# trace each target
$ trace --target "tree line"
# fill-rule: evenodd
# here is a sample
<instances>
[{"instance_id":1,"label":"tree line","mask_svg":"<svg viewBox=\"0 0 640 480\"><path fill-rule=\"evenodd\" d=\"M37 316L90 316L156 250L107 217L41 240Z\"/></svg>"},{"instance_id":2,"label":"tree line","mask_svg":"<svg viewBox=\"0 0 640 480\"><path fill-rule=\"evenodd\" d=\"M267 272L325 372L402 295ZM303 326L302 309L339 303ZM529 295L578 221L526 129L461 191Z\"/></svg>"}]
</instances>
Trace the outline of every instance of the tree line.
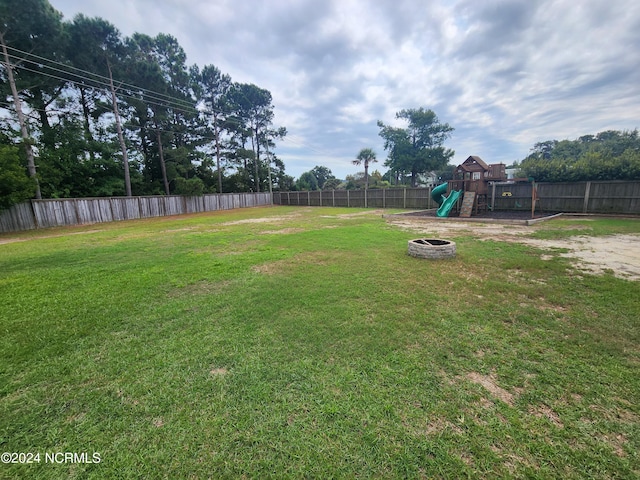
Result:
<instances>
[{"instance_id":1,"label":"tree line","mask_svg":"<svg viewBox=\"0 0 640 480\"><path fill-rule=\"evenodd\" d=\"M515 165L519 169L522 176L531 177L540 182L568 182L598 180L640 180L640 137L637 129L630 131L620 131L608 130L592 135L584 135L575 140L552 140L536 143L527 157Z\"/></svg>"},{"instance_id":2,"label":"tree line","mask_svg":"<svg viewBox=\"0 0 640 480\"><path fill-rule=\"evenodd\" d=\"M168 194L198 194L214 192L267 191L270 187L288 189L293 185L293 178L285 174L285 165L275 154L276 141L287 134L286 128L273 126L274 108L270 92L253 84L237 83L213 65L188 65L185 52L173 36L161 33L153 37L139 33L124 38L115 26L98 17L90 18L81 14L68 21L45 0L4 0L0 4L0 81L2 120L0 128L0 196L5 206L35 196L41 198Z\"/></svg>"}]
</instances>

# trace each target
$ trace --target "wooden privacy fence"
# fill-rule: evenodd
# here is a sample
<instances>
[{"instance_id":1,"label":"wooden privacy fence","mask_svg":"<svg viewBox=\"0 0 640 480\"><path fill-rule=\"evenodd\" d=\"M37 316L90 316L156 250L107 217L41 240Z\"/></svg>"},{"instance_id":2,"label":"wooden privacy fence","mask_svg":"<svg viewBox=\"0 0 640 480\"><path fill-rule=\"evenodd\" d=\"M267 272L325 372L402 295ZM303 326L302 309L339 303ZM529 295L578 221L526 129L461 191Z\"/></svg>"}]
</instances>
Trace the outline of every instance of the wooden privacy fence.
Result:
<instances>
[{"instance_id":1,"label":"wooden privacy fence","mask_svg":"<svg viewBox=\"0 0 640 480\"><path fill-rule=\"evenodd\" d=\"M14 206L0 214L0 232L12 232L40 228L86 224L155 217L259 206L271 205L271 195L267 193L240 193L238 194L216 194L200 196L160 196L60 199L34 200Z\"/></svg>"},{"instance_id":2,"label":"wooden privacy fence","mask_svg":"<svg viewBox=\"0 0 640 480\"><path fill-rule=\"evenodd\" d=\"M591 181L589 182L563 183L536 183L537 193L536 210L550 212L616 214L640 215L640 181ZM495 196L488 201L497 210L531 210L532 198L532 183L519 183L511 184L497 183L495 187Z\"/></svg>"},{"instance_id":3,"label":"wooden privacy fence","mask_svg":"<svg viewBox=\"0 0 640 480\"><path fill-rule=\"evenodd\" d=\"M640 214L640 181L593 181L570 183L536 183L537 194L536 210L549 212L588 213ZM311 191L307 192L274 192L273 203L281 205L390 208L429 209L438 207L432 199L430 188L392 188L386 189L355 190ZM488 202L495 210L521 210L530 211L532 206L532 183L514 183L500 182L490 186Z\"/></svg>"},{"instance_id":4,"label":"wooden privacy fence","mask_svg":"<svg viewBox=\"0 0 640 480\"><path fill-rule=\"evenodd\" d=\"M285 205L323 206L344 207L397 208L426 209L433 208L438 205L431 199L431 189L423 188L391 188L389 189L349 190L315 191L295 192L274 192L273 196L274 204Z\"/></svg>"}]
</instances>

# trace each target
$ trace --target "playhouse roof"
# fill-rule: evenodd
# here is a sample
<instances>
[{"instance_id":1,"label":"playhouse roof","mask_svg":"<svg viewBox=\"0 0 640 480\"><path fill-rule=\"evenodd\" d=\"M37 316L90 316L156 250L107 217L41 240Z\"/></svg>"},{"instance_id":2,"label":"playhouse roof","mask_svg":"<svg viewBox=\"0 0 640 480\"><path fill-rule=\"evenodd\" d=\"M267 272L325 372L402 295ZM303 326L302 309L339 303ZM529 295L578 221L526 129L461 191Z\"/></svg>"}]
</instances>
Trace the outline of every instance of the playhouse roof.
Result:
<instances>
[{"instance_id":1,"label":"playhouse roof","mask_svg":"<svg viewBox=\"0 0 640 480\"><path fill-rule=\"evenodd\" d=\"M469 156L458 168L463 170L470 171L477 171L477 166L479 166L485 171L489 170L489 166L478 156Z\"/></svg>"}]
</instances>

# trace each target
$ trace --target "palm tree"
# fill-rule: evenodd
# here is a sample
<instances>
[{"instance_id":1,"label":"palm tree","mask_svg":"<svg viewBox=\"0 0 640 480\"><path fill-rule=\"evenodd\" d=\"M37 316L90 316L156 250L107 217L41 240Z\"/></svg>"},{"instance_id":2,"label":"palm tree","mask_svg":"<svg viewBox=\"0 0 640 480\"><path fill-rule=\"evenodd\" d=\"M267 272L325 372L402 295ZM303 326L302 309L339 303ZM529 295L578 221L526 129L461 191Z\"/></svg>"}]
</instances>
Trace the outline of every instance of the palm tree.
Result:
<instances>
[{"instance_id":1,"label":"palm tree","mask_svg":"<svg viewBox=\"0 0 640 480\"><path fill-rule=\"evenodd\" d=\"M370 148L363 148L359 153L356 158L352 163L355 165L359 165L364 162L365 176L365 190L369 189L368 188L368 173L369 163L377 162L376 155L374 151Z\"/></svg>"}]
</instances>

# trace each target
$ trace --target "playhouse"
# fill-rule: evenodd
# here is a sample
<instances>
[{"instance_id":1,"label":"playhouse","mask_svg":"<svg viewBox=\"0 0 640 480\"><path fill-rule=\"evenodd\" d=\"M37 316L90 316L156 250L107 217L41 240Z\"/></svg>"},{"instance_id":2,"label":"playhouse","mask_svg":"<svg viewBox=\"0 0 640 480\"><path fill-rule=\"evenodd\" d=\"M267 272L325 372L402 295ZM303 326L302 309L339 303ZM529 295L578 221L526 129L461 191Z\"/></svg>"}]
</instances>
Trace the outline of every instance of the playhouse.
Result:
<instances>
[{"instance_id":1,"label":"playhouse","mask_svg":"<svg viewBox=\"0 0 640 480\"><path fill-rule=\"evenodd\" d=\"M489 186L490 182L498 182L507 180L506 168L505 164L487 164L479 156L470 156L455 169L452 180L435 188L432 192L432 197L440 206L437 212L438 217L447 217L453 208L460 211L460 217L468 217L474 212L485 211L488 207Z\"/></svg>"}]
</instances>

